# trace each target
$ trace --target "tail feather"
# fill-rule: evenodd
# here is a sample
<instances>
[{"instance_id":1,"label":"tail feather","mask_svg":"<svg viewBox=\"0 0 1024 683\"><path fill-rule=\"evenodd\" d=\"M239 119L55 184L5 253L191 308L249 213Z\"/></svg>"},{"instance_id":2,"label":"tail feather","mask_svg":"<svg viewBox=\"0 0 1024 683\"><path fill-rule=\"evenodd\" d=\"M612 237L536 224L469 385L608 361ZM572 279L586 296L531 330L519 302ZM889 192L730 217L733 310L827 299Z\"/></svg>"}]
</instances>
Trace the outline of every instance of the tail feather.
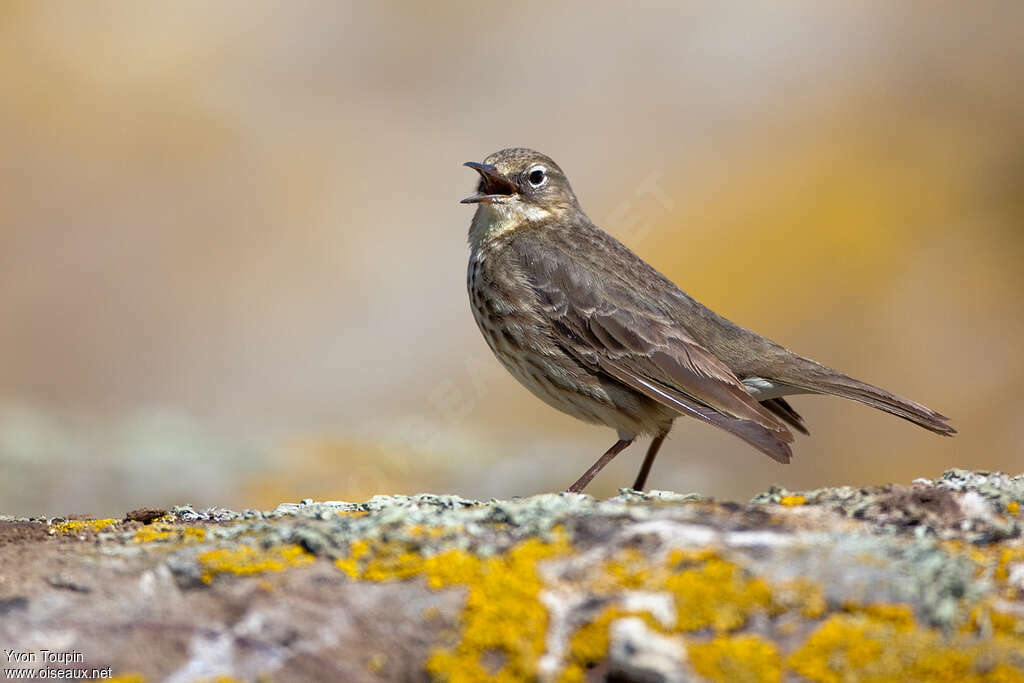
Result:
<instances>
[{"instance_id":1,"label":"tail feather","mask_svg":"<svg viewBox=\"0 0 1024 683\"><path fill-rule=\"evenodd\" d=\"M957 431L948 424L949 418L920 404L887 391L881 388L853 378L804 358L809 363L796 372L788 373L785 378L778 378L784 383L810 392L833 395L854 400L897 416L935 433L946 436L954 435Z\"/></svg>"},{"instance_id":2,"label":"tail feather","mask_svg":"<svg viewBox=\"0 0 1024 683\"><path fill-rule=\"evenodd\" d=\"M795 430L805 435L809 435L809 431L805 425L803 419L784 398L780 397L770 399L761 401L761 404L771 412Z\"/></svg>"}]
</instances>

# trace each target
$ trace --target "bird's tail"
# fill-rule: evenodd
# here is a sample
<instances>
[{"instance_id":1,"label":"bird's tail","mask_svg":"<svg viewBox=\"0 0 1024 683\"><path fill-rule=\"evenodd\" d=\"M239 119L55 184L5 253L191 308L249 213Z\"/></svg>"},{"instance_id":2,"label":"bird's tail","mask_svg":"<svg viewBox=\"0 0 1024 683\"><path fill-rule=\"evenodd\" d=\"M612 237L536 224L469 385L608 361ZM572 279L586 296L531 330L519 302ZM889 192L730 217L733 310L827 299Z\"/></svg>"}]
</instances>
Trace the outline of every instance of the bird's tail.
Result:
<instances>
[{"instance_id":1,"label":"bird's tail","mask_svg":"<svg viewBox=\"0 0 1024 683\"><path fill-rule=\"evenodd\" d=\"M948 424L949 418L920 404L887 391L881 388L853 378L803 357L793 355L793 360L800 360L799 364L793 363L788 365L798 365L797 371L785 372L786 376L777 378L784 383L814 393L828 394L854 400L897 416L935 433L946 436L954 435L957 431Z\"/></svg>"}]
</instances>

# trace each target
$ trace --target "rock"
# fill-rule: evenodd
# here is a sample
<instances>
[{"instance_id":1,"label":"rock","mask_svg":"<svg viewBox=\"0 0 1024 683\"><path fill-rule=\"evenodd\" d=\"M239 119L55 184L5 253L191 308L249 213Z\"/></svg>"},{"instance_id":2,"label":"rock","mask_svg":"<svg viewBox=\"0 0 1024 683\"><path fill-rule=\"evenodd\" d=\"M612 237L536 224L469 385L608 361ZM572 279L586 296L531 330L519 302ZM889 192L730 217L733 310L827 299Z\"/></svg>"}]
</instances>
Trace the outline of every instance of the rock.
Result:
<instances>
[{"instance_id":1,"label":"rock","mask_svg":"<svg viewBox=\"0 0 1024 683\"><path fill-rule=\"evenodd\" d=\"M695 679L687 663L685 643L678 637L665 636L652 629L640 617L623 617L609 623L609 670L619 680L623 679L645 683L682 683Z\"/></svg>"},{"instance_id":2,"label":"rock","mask_svg":"<svg viewBox=\"0 0 1024 683\"><path fill-rule=\"evenodd\" d=\"M302 501L267 511L177 508L159 516L147 509L118 520L0 518L0 637L8 654L2 666L106 671L124 681L189 681L228 677L241 680L536 680L553 681L1024 680L1024 544L1020 506L1024 499L1024 476L954 470L935 480L859 489L845 487L797 493L774 488L745 505L668 492L629 492L601 502L580 494L545 494L518 499L481 502L443 495L379 496L363 503ZM61 653L61 661L47 660L41 650Z\"/></svg>"}]
</instances>

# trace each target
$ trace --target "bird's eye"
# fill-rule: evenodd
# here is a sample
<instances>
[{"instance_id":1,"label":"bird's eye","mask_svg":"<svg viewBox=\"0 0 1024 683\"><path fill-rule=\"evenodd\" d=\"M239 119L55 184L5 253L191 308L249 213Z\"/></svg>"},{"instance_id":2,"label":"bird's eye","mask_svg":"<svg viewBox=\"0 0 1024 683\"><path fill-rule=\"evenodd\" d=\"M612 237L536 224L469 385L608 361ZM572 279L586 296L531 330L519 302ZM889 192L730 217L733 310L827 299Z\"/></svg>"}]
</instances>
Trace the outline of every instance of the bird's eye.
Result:
<instances>
[{"instance_id":1,"label":"bird's eye","mask_svg":"<svg viewBox=\"0 0 1024 683\"><path fill-rule=\"evenodd\" d=\"M547 178L544 168L535 168L528 173L528 182L535 188L539 187L545 183Z\"/></svg>"}]
</instances>

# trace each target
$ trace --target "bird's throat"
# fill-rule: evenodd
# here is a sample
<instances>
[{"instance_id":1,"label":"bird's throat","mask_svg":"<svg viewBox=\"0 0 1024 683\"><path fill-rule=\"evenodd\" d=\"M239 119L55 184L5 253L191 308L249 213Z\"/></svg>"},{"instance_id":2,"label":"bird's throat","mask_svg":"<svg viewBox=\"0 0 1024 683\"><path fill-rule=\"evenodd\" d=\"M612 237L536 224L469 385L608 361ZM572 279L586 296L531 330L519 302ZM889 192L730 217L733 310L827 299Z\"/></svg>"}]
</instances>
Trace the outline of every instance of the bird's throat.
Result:
<instances>
[{"instance_id":1,"label":"bird's throat","mask_svg":"<svg viewBox=\"0 0 1024 683\"><path fill-rule=\"evenodd\" d=\"M469 242L472 247L476 248L500 236L534 223L548 219L553 215L550 210L524 202L513 201L498 203L481 203L478 207L472 221L469 233Z\"/></svg>"}]
</instances>

